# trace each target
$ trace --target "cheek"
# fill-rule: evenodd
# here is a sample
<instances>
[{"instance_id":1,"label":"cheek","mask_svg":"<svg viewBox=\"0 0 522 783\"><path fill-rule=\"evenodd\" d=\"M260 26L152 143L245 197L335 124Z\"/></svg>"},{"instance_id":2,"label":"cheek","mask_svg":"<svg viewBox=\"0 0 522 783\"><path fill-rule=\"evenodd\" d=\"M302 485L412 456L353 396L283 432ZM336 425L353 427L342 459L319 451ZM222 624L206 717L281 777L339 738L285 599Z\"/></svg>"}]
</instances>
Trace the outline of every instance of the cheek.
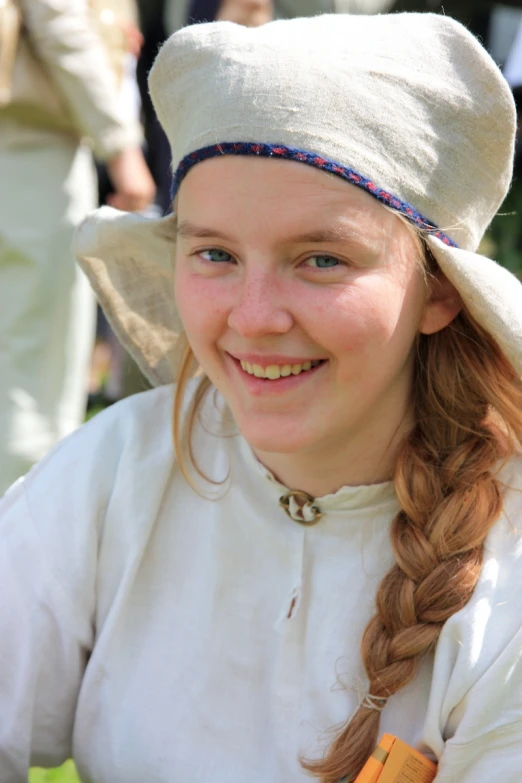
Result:
<instances>
[{"instance_id":1,"label":"cheek","mask_svg":"<svg viewBox=\"0 0 522 783\"><path fill-rule=\"evenodd\" d=\"M188 271L181 269L176 271L174 278L174 291L178 311L190 342L194 345L212 341L219 336L226 324L227 318L227 310L222 298L216 295L216 286L212 285L212 281L192 274Z\"/></svg>"},{"instance_id":2,"label":"cheek","mask_svg":"<svg viewBox=\"0 0 522 783\"><path fill-rule=\"evenodd\" d=\"M309 310L311 327L317 336L317 340L334 355L372 352L386 344L396 332L401 312L401 297L393 290L382 291L380 286L370 285L359 285L350 287L339 293L334 300L317 302Z\"/></svg>"},{"instance_id":3,"label":"cheek","mask_svg":"<svg viewBox=\"0 0 522 783\"><path fill-rule=\"evenodd\" d=\"M314 311L314 329L317 340L336 360L340 377L351 382L363 372L367 378L389 376L403 366L411 352L418 326L418 314L406 287L401 282L375 276L361 281L337 294L334 301L327 303L318 303Z\"/></svg>"}]
</instances>

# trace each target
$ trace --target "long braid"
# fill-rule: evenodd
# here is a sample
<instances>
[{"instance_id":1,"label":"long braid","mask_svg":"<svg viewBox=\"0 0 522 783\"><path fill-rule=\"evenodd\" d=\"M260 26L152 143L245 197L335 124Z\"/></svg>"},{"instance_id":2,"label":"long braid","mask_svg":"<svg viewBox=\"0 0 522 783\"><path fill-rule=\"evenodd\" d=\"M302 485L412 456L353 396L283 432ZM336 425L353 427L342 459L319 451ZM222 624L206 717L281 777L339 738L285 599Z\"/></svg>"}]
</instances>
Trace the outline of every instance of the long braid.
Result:
<instances>
[{"instance_id":1,"label":"long braid","mask_svg":"<svg viewBox=\"0 0 522 783\"><path fill-rule=\"evenodd\" d=\"M413 398L416 424L403 443L396 464L394 481L401 510L391 524L391 541L396 563L380 583L376 598L376 613L366 628L362 641L362 657L368 680L368 690L373 696L389 698L413 679L424 656L434 648L445 621L467 604L479 579L485 538L502 510L502 499L496 475L500 461L509 457L517 447L522 435L522 394L520 381L491 338L463 313L448 327L435 335L419 337ZM331 745L324 759L303 764L324 783L335 783L346 776L349 782L355 778L379 740L380 712L362 705Z\"/></svg>"}]
</instances>

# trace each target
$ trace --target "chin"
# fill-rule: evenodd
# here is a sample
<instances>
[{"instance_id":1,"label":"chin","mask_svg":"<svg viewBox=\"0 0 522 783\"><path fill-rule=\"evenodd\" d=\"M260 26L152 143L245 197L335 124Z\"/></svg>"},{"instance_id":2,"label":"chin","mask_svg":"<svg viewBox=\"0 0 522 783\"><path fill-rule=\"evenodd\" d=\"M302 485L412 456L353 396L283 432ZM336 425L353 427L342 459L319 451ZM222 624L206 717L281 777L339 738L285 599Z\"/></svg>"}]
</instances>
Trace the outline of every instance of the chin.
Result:
<instances>
[{"instance_id":1,"label":"chin","mask_svg":"<svg viewBox=\"0 0 522 783\"><path fill-rule=\"evenodd\" d=\"M253 450L270 453L287 454L294 454L298 452L309 448L313 445L309 437L303 438L302 433L306 431L304 427L301 430L301 434L298 432L288 433L280 426L252 426L246 421L243 426L240 426L241 433Z\"/></svg>"}]
</instances>

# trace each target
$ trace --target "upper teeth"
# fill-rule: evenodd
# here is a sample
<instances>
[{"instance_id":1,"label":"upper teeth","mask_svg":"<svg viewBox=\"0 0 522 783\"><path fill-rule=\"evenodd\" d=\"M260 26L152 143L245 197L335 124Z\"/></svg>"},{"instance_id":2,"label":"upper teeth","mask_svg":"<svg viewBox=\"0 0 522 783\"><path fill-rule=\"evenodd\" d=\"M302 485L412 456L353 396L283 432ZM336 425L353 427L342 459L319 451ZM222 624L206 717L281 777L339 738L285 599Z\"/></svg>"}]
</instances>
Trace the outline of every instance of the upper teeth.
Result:
<instances>
[{"instance_id":1,"label":"upper teeth","mask_svg":"<svg viewBox=\"0 0 522 783\"><path fill-rule=\"evenodd\" d=\"M259 378L263 378L273 380L283 377L300 374L301 372L309 370L317 365L321 362L317 361L308 361L301 364L271 365L264 367L257 364L251 364L245 361L240 361L241 366L244 371Z\"/></svg>"}]
</instances>

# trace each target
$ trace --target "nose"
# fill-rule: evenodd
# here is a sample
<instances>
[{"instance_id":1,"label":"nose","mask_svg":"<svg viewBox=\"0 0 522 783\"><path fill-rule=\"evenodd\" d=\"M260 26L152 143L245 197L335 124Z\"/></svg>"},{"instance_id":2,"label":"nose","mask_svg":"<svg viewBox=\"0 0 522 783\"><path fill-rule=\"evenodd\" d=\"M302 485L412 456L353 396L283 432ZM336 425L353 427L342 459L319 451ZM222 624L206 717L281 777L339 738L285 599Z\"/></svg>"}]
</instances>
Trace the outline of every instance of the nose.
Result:
<instances>
[{"instance_id":1,"label":"nose","mask_svg":"<svg viewBox=\"0 0 522 783\"><path fill-rule=\"evenodd\" d=\"M280 283L276 280L276 272L247 272L244 277L238 290L237 299L229 313L228 320L229 327L245 338L251 339L267 335L283 334L289 331L293 324L293 317L285 305Z\"/></svg>"}]
</instances>

